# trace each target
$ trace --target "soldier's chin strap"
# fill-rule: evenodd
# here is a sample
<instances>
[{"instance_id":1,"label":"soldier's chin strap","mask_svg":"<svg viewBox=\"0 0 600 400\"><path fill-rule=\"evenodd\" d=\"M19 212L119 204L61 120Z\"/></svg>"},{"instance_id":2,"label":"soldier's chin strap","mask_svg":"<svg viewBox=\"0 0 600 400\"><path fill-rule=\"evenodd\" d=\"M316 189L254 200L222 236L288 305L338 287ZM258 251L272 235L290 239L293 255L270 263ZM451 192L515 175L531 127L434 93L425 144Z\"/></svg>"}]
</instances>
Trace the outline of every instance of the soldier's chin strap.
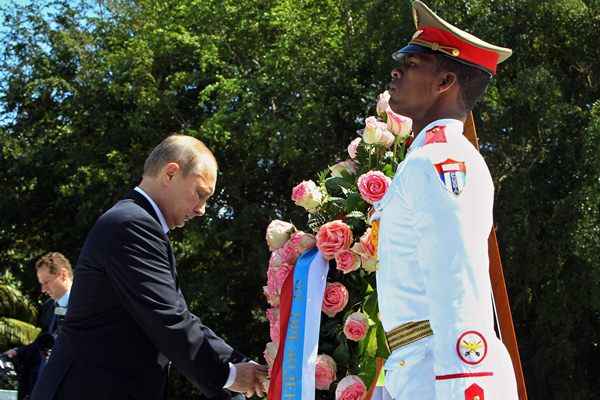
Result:
<instances>
[{"instance_id":1,"label":"soldier's chin strap","mask_svg":"<svg viewBox=\"0 0 600 400\"><path fill-rule=\"evenodd\" d=\"M512 317L500 256L496 235L496 229L493 225L488 241L488 249L490 264L490 277L493 295L494 310L499 327L499 332L500 338L506 347L511 357L517 382L517 386L520 400L527 400L527 396L524 378ZM473 116L470 112L465 123L464 132L465 137L479 150L479 141L477 136Z\"/></svg>"}]
</instances>

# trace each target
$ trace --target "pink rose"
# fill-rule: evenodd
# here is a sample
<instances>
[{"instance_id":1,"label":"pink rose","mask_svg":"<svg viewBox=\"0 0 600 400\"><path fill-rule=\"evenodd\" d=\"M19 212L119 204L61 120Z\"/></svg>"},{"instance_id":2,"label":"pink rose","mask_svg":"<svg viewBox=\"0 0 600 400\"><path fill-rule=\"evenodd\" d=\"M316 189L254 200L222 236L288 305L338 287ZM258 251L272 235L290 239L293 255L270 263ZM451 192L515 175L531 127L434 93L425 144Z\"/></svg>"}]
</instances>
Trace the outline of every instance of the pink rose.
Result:
<instances>
[{"instance_id":1,"label":"pink rose","mask_svg":"<svg viewBox=\"0 0 600 400\"><path fill-rule=\"evenodd\" d=\"M388 131L386 123L380 121L375 118L377 117L370 116L365 121L365 126L362 139L365 143L375 145L383 145L386 147L390 147L393 143L395 139L394 135Z\"/></svg>"},{"instance_id":2,"label":"pink rose","mask_svg":"<svg viewBox=\"0 0 600 400\"><path fill-rule=\"evenodd\" d=\"M271 252L283 246L285 242L289 239L290 235L296 230L293 224L279 220L273 220L267 228L266 235L266 240Z\"/></svg>"},{"instance_id":3,"label":"pink rose","mask_svg":"<svg viewBox=\"0 0 600 400\"><path fill-rule=\"evenodd\" d=\"M368 317L364 314L360 312L353 312L346 320L344 326L343 331L346 337L350 340L355 341L359 341L365 338L369 328L368 321Z\"/></svg>"},{"instance_id":4,"label":"pink rose","mask_svg":"<svg viewBox=\"0 0 600 400\"><path fill-rule=\"evenodd\" d=\"M299 247L296 246L288 240L283 247L277 250L284 263L294 265L297 259L301 252Z\"/></svg>"},{"instance_id":5,"label":"pink rose","mask_svg":"<svg viewBox=\"0 0 600 400\"><path fill-rule=\"evenodd\" d=\"M362 268L368 272L374 272L377 268L378 264L377 255L377 249L374 243L372 236L372 228L368 228L365 232L361 237L358 242L353 245L351 250L356 253L360 255Z\"/></svg>"},{"instance_id":6,"label":"pink rose","mask_svg":"<svg viewBox=\"0 0 600 400\"><path fill-rule=\"evenodd\" d=\"M360 266L360 257L358 256L352 251L348 249L344 249L335 253L336 269L340 270L345 274L357 270Z\"/></svg>"},{"instance_id":7,"label":"pink rose","mask_svg":"<svg viewBox=\"0 0 600 400\"><path fill-rule=\"evenodd\" d=\"M322 307L323 312L330 317L334 317L338 313L344 309L347 304L349 298L349 294L347 288L342 284L338 282L333 282L326 285Z\"/></svg>"},{"instance_id":8,"label":"pink rose","mask_svg":"<svg viewBox=\"0 0 600 400\"><path fill-rule=\"evenodd\" d=\"M390 95L388 91L387 90L380 94L379 93L376 109L377 114L381 117L385 116L386 115L386 111L389 107L389 103Z\"/></svg>"},{"instance_id":9,"label":"pink rose","mask_svg":"<svg viewBox=\"0 0 600 400\"><path fill-rule=\"evenodd\" d=\"M357 150L359 145L362 140L359 136L358 138L356 138L349 144L347 149L348 151L348 153L351 159L355 159L357 156Z\"/></svg>"},{"instance_id":10,"label":"pink rose","mask_svg":"<svg viewBox=\"0 0 600 400\"><path fill-rule=\"evenodd\" d=\"M278 293L273 288L268 285L267 286L263 286L263 293L265 296L269 304L274 307L278 306L280 302L280 297Z\"/></svg>"},{"instance_id":11,"label":"pink rose","mask_svg":"<svg viewBox=\"0 0 600 400\"><path fill-rule=\"evenodd\" d=\"M338 384L335 392L336 400L362 400L366 397L367 389L364 383L361 378L355 375L348 375L341 380Z\"/></svg>"},{"instance_id":12,"label":"pink rose","mask_svg":"<svg viewBox=\"0 0 600 400\"><path fill-rule=\"evenodd\" d=\"M391 179L380 171L374 171L372 170L360 176L357 182L358 188L361 196L367 203L372 204L382 199L390 185Z\"/></svg>"},{"instance_id":13,"label":"pink rose","mask_svg":"<svg viewBox=\"0 0 600 400\"><path fill-rule=\"evenodd\" d=\"M295 204L301 206L310 212L314 212L320 206L322 199L322 194L320 190L312 180L304 181L297 185L293 189L291 198Z\"/></svg>"},{"instance_id":14,"label":"pink rose","mask_svg":"<svg viewBox=\"0 0 600 400\"><path fill-rule=\"evenodd\" d=\"M409 137L412 127L412 121L410 118L394 113L389 107L386 111L387 115L387 129L397 136L403 143Z\"/></svg>"},{"instance_id":15,"label":"pink rose","mask_svg":"<svg viewBox=\"0 0 600 400\"><path fill-rule=\"evenodd\" d=\"M324 354L317 355L316 366L316 389L321 390L329 390L331 384L336 378L336 371L337 367L335 362L333 358L329 356Z\"/></svg>"},{"instance_id":16,"label":"pink rose","mask_svg":"<svg viewBox=\"0 0 600 400\"><path fill-rule=\"evenodd\" d=\"M352 232L349 226L340 220L334 220L321 226L316 236L317 246L323 255L325 259L330 260L334 258L336 252L343 249L348 249L353 239Z\"/></svg>"},{"instance_id":17,"label":"pink rose","mask_svg":"<svg viewBox=\"0 0 600 400\"><path fill-rule=\"evenodd\" d=\"M272 252L269 261L268 267L271 268L275 269L280 267L280 265L286 261L283 256L283 254L280 249L275 250L277 251Z\"/></svg>"},{"instance_id":18,"label":"pink rose","mask_svg":"<svg viewBox=\"0 0 600 400\"><path fill-rule=\"evenodd\" d=\"M299 255L300 254L315 247L316 243L316 239L314 235L310 234L300 231L298 231L291 235L289 240L284 247L289 246L295 249Z\"/></svg>"},{"instance_id":19,"label":"pink rose","mask_svg":"<svg viewBox=\"0 0 600 400\"><path fill-rule=\"evenodd\" d=\"M278 343L276 342L270 342L266 344L266 346L263 355L267 364L269 368L269 370L272 368L274 362L278 351ZM269 375L270 375L270 371L269 371Z\"/></svg>"},{"instance_id":20,"label":"pink rose","mask_svg":"<svg viewBox=\"0 0 600 400\"><path fill-rule=\"evenodd\" d=\"M280 312L279 308L270 308L266 310L267 319L269 320L270 330L270 334L271 340L275 342L279 342L280 330Z\"/></svg>"},{"instance_id":21,"label":"pink rose","mask_svg":"<svg viewBox=\"0 0 600 400\"><path fill-rule=\"evenodd\" d=\"M293 270L293 266L283 263L279 268L271 269L273 268L268 269L267 274L267 285L269 292L278 295L281 293L281 289L287 277Z\"/></svg>"},{"instance_id":22,"label":"pink rose","mask_svg":"<svg viewBox=\"0 0 600 400\"><path fill-rule=\"evenodd\" d=\"M363 250L363 255L371 257L377 257L377 249L373 241L372 232L372 228L368 228L359 239L361 245Z\"/></svg>"}]
</instances>

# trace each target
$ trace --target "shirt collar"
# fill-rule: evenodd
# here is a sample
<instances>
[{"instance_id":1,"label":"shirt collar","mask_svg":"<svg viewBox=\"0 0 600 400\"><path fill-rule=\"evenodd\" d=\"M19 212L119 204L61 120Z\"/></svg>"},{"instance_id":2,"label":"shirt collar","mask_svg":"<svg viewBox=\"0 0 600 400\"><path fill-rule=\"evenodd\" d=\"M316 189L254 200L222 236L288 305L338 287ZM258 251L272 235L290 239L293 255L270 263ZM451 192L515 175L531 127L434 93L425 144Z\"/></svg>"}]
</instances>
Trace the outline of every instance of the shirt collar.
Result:
<instances>
[{"instance_id":1,"label":"shirt collar","mask_svg":"<svg viewBox=\"0 0 600 400\"><path fill-rule=\"evenodd\" d=\"M434 121L430 123L421 130L418 134L415 139L410 146L407 152L410 152L419 148L423 146L425 142L426 132L436 126L444 125L447 129L446 132L449 133L459 132L461 135L464 129L464 125L462 121L454 119L440 119Z\"/></svg>"},{"instance_id":2,"label":"shirt collar","mask_svg":"<svg viewBox=\"0 0 600 400\"><path fill-rule=\"evenodd\" d=\"M167 234L169 232L169 228L163 215L160 209L153 199L144 191L139 187L136 186L134 190L143 195L149 202L158 216L164 234Z\"/></svg>"},{"instance_id":3,"label":"shirt collar","mask_svg":"<svg viewBox=\"0 0 600 400\"><path fill-rule=\"evenodd\" d=\"M65 309L68 305L70 293L70 290L69 290L60 298L59 298L56 302L59 307L65 307Z\"/></svg>"}]
</instances>

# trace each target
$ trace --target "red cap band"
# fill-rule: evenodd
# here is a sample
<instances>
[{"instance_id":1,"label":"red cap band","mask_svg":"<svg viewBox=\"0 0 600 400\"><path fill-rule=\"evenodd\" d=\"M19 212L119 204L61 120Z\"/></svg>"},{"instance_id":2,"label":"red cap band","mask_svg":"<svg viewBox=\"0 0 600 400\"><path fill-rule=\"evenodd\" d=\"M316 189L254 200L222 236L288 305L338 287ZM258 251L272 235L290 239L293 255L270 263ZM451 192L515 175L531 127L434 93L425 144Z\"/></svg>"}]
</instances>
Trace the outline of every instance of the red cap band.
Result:
<instances>
[{"instance_id":1,"label":"red cap band","mask_svg":"<svg viewBox=\"0 0 600 400\"><path fill-rule=\"evenodd\" d=\"M410 43L425 46L435 51L439 51L450 56L481 67L495 75L499 56L496 52L480 48L465 41L448 31L437 28L426 26L417 31Z\"/></svg>"}]
</instances>

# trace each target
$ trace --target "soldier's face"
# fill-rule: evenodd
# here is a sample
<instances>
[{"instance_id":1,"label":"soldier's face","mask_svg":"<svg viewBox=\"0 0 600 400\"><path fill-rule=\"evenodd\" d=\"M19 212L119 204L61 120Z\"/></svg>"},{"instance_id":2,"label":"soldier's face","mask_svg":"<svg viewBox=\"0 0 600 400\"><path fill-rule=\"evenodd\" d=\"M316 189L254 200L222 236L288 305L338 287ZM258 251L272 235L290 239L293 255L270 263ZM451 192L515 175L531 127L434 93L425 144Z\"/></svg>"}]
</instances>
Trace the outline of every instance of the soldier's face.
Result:
<instances>
[{"instance_id":1,"label":"soldier's face","mask_svg":"<svg viewBox=\"0 0 600 400\"><path fill-rule=\"evenodd\" d=\"M434 56L430 54L405 54L398 60L398 64L391 72L391 80L389 84L389 92L390 96L389 105L394 112L411 118L416 119L427 112L435 101L438 73L436 60Z\"/></svg>"}]
</instances>

